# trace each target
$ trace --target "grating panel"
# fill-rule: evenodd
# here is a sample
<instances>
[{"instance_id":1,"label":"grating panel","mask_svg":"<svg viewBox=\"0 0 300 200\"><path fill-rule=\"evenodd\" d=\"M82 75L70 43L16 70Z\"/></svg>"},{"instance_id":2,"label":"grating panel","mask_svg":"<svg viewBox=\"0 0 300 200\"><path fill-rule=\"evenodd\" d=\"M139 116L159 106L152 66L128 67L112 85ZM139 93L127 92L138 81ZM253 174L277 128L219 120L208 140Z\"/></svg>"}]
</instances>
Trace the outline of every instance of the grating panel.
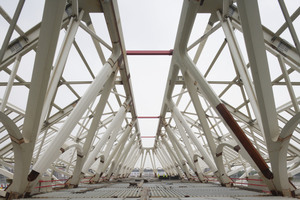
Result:
<instances>
[{"instance_id":1,"label":"grating panel","mask_svg":"<svg viewBox=\"0 0 300 200\"><path fill-rule=\"evenodd\" d=\"M162 198L166 200L233 200L270 200L277 199L284 200L293 199L293 198L269 196L264 193L243 190L236 188L228 188L219 186L215 184L194 183L174 182L153 182L149 183L144 183L142 187L129 187L129 183L121 183L101 184L85 185L79 188L65 189L42 194L35 195L30 199L49 200L77 200L81 199L90 200L103 199L126 200L132 200L141 199L142 191L147 190L148 192L149 199L155 200L159 198Z\"/></svg>"}]
</instances>

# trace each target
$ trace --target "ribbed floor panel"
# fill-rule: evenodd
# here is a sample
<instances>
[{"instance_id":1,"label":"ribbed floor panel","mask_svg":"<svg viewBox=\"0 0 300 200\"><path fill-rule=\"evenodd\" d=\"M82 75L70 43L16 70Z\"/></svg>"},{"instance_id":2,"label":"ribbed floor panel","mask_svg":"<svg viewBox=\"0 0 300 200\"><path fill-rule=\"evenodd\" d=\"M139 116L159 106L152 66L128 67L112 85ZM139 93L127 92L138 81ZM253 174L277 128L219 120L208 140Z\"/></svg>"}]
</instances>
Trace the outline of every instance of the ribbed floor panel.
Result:
<instances>
[{"instance_id":1,"label":"ribbed floor panel","mask_svg":"<svg viewBox=\"0 0 300 200\"><path fill-rule=\"evenodd\" d=\"M78 188L57 190L49 193L38 194L26 199L27 200L37 200L35 199L44 200L76 200L80 199L89 200L94 200L98 199L102 200L107 199L120 200L139 199L144 196L148 196L150 200L152 199L181 200L253 200L272 200L277 199L286 200L294 198L268 196L269 194L233 188L222 187L214 184L205 183L207 184L197 183L188 183L176 181L166 181L164 182L151 182L145 183L140 187L130 187L129 182L105 183L89 185L82 185Z\"/></svg>"}]
</instances>

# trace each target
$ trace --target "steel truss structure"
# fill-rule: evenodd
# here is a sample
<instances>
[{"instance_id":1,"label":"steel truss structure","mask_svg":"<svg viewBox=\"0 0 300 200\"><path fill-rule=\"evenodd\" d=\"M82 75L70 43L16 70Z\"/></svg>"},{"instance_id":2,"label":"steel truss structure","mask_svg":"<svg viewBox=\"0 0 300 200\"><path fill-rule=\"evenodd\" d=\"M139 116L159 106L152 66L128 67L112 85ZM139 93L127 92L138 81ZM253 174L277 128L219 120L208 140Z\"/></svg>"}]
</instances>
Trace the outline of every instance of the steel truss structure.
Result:
<instances>
[{"instance_id":1,"label":"steel truss structure","mask_svg":"<svg viewBox=\"0 0 300 200\"><path fill-rule=\"evenodd\" d=\"M113 177L128 177L141 156L140 174L143 173L146 157L149 156L155 174L159 162L167 174L190 179L195 175L200 182L206 182L208 176L216 176L221 185L228 186L232 184L231 175L241 172L241 177L246 177L255 171L264 181L273 195L293 196L296 189L288 179L300 172L300 122L299 101L300 45L293 23L300 13L300 7L290 16L283 0L278 1L286 21L277 32L273 33L261 24L257 1L203 0L184 0L174 50L161 52L127 51L124 44L117 0L46 0L41 23L25 32L18 27L17 22L25 1L20 0L12 19L0 6L0 14L10 24L0 52L0 73L7 74L7 80L0 83L3 93L0 116L0 173L13 181L7 189L0 191L0 195L10 198L15 198L31 194L39 180L47 176L57 180L56 173L69 177L65 184L69 187L77 187L83 177L90 177L89 182L94 183ZM127 54L132 55L163 54L172 56L171 64L154 144L154 148L142 148L141 136L131 83ZM210 14L205 32L198 40L188 43L197 15ZM90 41L99 61L91 65L88 61L88 52L84 51L75 38L81 37ZM106 41L96 33L91 15L100 14L105 21L103 29L108 31L110 41ZM9 102L11 91L22 87L22 100L26 102L25 110ZM214 36L223 33L220 42L220 46L214 54L205 50ZM27 72L31 74L29 79L18 67L31 54L35 55ZM76 66L70 66L68 62L75 58L83 75L79 77L73 72ZM288 43L281 37L281 33L288 29L295 44ZM18 38L10 40L14 31L20 34ZM277 99L284 103L278 106ZM276 76L271 74L276 69ZM280 94L275 93L280 87Z\"/></svg>"}]
</instances>

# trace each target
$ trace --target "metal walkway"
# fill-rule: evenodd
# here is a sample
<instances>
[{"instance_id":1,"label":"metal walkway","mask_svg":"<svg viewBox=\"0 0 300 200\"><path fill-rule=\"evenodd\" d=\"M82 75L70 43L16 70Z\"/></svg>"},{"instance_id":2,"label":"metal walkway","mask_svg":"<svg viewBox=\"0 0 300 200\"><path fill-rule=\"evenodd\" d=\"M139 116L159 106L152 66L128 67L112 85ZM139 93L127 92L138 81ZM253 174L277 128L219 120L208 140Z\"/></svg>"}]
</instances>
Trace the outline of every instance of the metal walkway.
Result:
<instances>
[{"instance_id":1,"label":"metal walkway","mask_svg":"<svg viewBox=\"0 0 300 200\"><path fill-rule=\"evenodd\" d=\"M44 200L56 200L87 199L91 200L102 199L116 199L120 200L127 199L155 199L178 200L222 200L254 200L277 199L294 199L292 198L271 196L265 193L239 189L240 188L232 188L222 187L218 185L209 183L199 183L175 181L158 181L143 183L140 187L134 186L136 187L129 186L134 180L126 182L114 182L89 185L82 185L77 188L69 189L64 189L48 193L38 194L26 199L30 199L37 200L35 199Z\"/></svg>"}]
</instances>

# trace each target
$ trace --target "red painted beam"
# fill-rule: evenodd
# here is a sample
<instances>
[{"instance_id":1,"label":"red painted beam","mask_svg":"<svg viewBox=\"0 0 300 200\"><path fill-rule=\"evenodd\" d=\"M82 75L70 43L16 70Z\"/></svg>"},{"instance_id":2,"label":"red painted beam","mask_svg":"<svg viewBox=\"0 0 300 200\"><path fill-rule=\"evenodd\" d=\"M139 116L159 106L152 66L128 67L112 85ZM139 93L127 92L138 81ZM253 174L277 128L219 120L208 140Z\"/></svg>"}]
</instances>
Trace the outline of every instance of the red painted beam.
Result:
<instances>
[{"instance_id":1,"label":"red painted beam","mask_svg":"<svg viewBox=\"0 0 300 200\"><path fill-rule=\"evenodd\" d=\"M141 138L155 138L157 136L141 136Z\"/></svg>"},{"instance_id":2,"label":"red painted beam","mask_svg":"<svg viewBox=\"0 0 300 200\"><path fill-rule=\"evenodd\" d=\"M173 55L173 51L172 49L170 50L130 50L126 51L127 55Z\"/></svg>"},{"instance_id":3,"label":"red painted beam","mask_svg":"<svg viewBox=\"0 0 300 200\"><path fill-rule=\"evenodd\" d=\"M161 117L159 116L139 116L136 118L141 119L157 119Z\"/></svg>"}]
</instances>

